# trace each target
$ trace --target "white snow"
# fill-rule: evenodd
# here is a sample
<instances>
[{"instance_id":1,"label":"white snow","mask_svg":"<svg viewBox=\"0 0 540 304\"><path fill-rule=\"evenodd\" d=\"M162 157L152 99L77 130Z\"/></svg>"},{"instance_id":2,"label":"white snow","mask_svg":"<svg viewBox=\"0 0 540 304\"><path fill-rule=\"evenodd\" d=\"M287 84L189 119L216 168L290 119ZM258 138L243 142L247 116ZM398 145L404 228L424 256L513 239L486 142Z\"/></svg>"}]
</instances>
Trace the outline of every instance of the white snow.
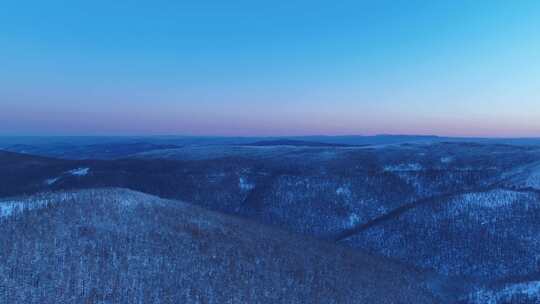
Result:
<instances>
[{"instance_id":1,"label":"white snow","mask_svg":"<svg viewBox=\"0 0 540 304\"><path fill-rule=\"evenodd\" d=\"M534 162L536 163L529 164L515 168L503 174L502 178L508 179L511 184L517 187L528 188L540 189L540 162Z\"/></svg>"},{"instance_id":2,"label":"white snow","mask_svg":"<svg viewBox=\"0 0 540 304\"><path fill-rule=\"evenodd\" d=\"M25 210L30 210L35 209L42 208L47 206L49 202L48 200L37 200L29 202L25 201L0 201L0 218L4 217L8 217L21 212Z\"/></svg>"},{"instance_id":3,"label":"white snow","mask_svg":"<svg viewBox=\"0 0 540 304\"><path fill-rule=\"evenodd\" d=\"M530 300L535 300L535 303L540 300L540 281L533 281L529 282L521 283L509 285L500 290L480 290L474 293L469 297L471 302L477 304L490 304L509 303L514 297L518 295L527 297Z\"/></svg>"},{"instance_id":4,"label":"white snow","mask_svg":"<svg viewBox=\"0 0 540 304\"><path fill-rule=\"evenodd\" d=\"M57 178L53 178L45 180L45 183L48 185L52 185L57 182L60 178L61 177L55 177Z\"/></svg>"},{"instance_id":5,"label":"white snow","mask_svg":"<svg viewBox=\"0 0 540 304\"><path fill-rule=\"evenodd\" d=\"M251 190L256 186L253 184L248 182L244 177L240 177L239 180L239 188L244 191L248 191Z\"/></svg>"},{"instance_id":6,"label":"white snow","mask_svg":"<svg viewBox=\"0 0 540 304\"><path fill-rule=\"evenodd\" d=\"M540 189L540 165L534 165L536 166L531 166L528 171L525 178L524 185L525 187L529 187L537 189Z\"/></svg>"},{"instance_id":7,"label":"white snow","mask_svg":"<svg viewBox=\"0 0 540 304\"><path fill-rule=\"evenodd\" d=\"M90 169L91 168L84 168L80 167L82 168L78 168L71 170L70 170L62 174L64 175L68 174L74 176L85 176L89 173ZM57 177L51 178L45 180L44 182L45 184L50 186L54 184L63 177L61 176Z\"/></svg>"},{"instance_id":8,"label":"white snow","mask_svg":"<svg viewBox=\"0 0 540 304\"><path fill-rule=\"evenodd\" d=\"M0 203L0 217L6 217L11 215L19 209L19 205L17 204L6 202L8 203Z\"/></svg>"},{"instance_id":9,"label":"white snow","mask_svg":"<svg viewBox=\"0 0 540 304\"><path fill-rule=\"evenodd\" d=\"M90 168L84 168L83 167L79 168L73 169L63 173L63 175L70 174L68 175L77 176L85 176L89 174ZM57 177L51 178L45 180L44 183L50 186L51 185L55 184L56 182L62 178L62 176Z\"/></svg>"},{"instance_id":10,"label":"white snow","mask_svg":"<svg viewBox=\"0 0 540 304\"><path fill-rule=\"evenodd\" d=\"M336 194L340 196L343 196L350 199L352 194L352 193L348 186L341 186L336 189Z\"/></svg>"},{"instance_id":11,"label":"white snow","mask_svg":"<svg viewBox=\"0 0 540 304\"><path fill-rule=\"evenodd\" d=\"M89 172L90 169L88 168L78 168L68 171L68 173L74 176L86 176Z\"/></svg>"},{"instance_id":12,"label":"white snow","mask_svg":"<svg viewBox=\"0 0 540 304\"><path fill-rule=\"evenodd\" d=\"M33 197L27 198L0 200L0 219L18 214L24 211L46 208L52 205L75 202L79 200L88 201L101 197L102 193L109 194L114 194L114 201L120 205L126 207L133 206L139 204L147 204L151 205L158 204L168 204L169 201L162 200L150 195L141 193L133 192L129 190L121 189L101 190L90 189L88 190L70 191L58 193L47 193L39 194Z\"/></svg>"},{"instance_id":13,"label":"white snow","mask_svg":"<svg viewBox=\"0 0 540 304\"><path fill-rule=\"evenodd\" d=\"M517 202L522 198L529 196L529 194L526 194L509 190L496 189L491 191L487 192L470 193L459 196L454 199L454 208L460 209L467 206L474 206L484 208L498 208L511 205Z\"/></svg>"},{"instance_id":14,"label":"white snow","mask_svg":"<svg viewBox=\"0 0 540 304\"><path fill-rule=\"evenodd\" d=\"M441 163L447 164L453 161L453 157L447 156L448 157L443 157L440 159Z\"/></svg>"},{"instance_id":15,"label":"white snow","mask_svg":"<svg viewBox=\"0 0 540 304\"><path fill-rule=\"evenodd\" d=\"M414 171L419 171L423 170L423 166L417 163L410 163L408 164L389 165L384 167L384 171L391 172Z\"/></svg>"},{"instance_id":16,"label":"white snow","mask_svg":"<svg viewBox=\"0 0 540 304\"><path fill-rule=\"evenodd\" d=\"M357 225L360 221L360 217L355 213L351 213L348 218L348 225L349 227L353 227Z\"/></svg>"}]
</instances>

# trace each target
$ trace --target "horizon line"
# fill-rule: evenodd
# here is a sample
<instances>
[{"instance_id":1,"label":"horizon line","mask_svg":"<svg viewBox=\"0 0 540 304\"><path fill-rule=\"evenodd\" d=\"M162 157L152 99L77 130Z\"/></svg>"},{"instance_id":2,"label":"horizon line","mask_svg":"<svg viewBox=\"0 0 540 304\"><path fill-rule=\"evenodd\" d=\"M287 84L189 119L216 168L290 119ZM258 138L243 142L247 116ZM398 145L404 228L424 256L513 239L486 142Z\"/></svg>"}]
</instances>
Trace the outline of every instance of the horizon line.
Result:
<instances>
[{"instance_id":1,"label":"horizon line","mask_svg":"<svg viewBox=\"0 0 540 304\"><path fill-rule=\"evenodd\" d=\"M175 137L198 138L295 138L318 137L326 137L333 138L344 137L362 137L366 138L373 137L407 137L438 138L442 139L446 138L453 139L520 139L540 139L540 135L536 136L478 136L456 135L419 134L402 134L383 133L379 134L371 134L367 135L363 134L316 134L294 135L220 135L204 134L200 135L186 134L64 134L23 134L19 135L11 134L0 134L0 138L19 137L25 137L29 138L34 137L40 137L44 138L49 137L53 138L66 137L64 138L87 137L100 137L104 138L109 137L122 137L126 138L131 137Z\"/></svg>"}]
</instances>

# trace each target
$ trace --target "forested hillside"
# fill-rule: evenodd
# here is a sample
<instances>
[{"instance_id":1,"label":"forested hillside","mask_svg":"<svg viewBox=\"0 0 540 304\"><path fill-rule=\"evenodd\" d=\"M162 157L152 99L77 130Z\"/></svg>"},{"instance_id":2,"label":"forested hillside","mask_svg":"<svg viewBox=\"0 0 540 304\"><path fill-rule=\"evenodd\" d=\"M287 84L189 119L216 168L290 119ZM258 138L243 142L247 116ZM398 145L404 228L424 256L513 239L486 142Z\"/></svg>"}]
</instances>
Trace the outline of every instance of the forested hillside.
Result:
<instances>
[{"instance_id":1,"label":"forested hillside","mask_svg":"<svg viewBox=\"0 0 540 304\"><path fill-rule=\"evenodd\" d=\"M0 302L5 303L274 303L437 303L442 300L434 295L442 290L433 274L418 271L392 261L259 225L253 222L212 212L180 202L163 200L148 195L120 189L104 189L36 195L31 197L0 201Z\"/></svg>"}]
</instances>

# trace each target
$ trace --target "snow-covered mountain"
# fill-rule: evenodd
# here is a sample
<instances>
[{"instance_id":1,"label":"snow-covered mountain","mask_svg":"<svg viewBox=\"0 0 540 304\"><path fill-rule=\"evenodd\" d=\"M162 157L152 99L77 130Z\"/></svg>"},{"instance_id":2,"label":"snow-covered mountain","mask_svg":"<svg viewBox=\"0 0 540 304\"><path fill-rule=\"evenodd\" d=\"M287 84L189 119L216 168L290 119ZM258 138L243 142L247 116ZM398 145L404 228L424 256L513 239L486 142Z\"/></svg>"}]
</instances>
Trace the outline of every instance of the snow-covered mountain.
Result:
<instances>
[{"instance_id":1,"label":"snow-covered mountain","mask_svg":"<svg viewBox=\"0 0 540 304\"><path fill-rule=\"evenodd\" d=\"M0 216L0 303L270 303L441 303L445 299L435 275L401 265L393 261L261 225L254 222L213 212L181 202L161 199L141 193L120 189L93 189L37 195L0 201L0 207L5 211Z\"/></svg>"},{"instance_id":2,"label":"snow-covered mountain","mask_svg":"<svg viewBox=\"0 0 540 304\"><path fill-rule=\"evenodd\" d=\"M433 270L444 276L455 278L464 288L473 292L499 292L503 283L515 283L516 279L540 273L538 253L540 241L538 180L540 159L540 149L536 146L465 142L424 142L362 146L308 144L288 141L266 141L240 144L191 145L179 148L148 151L113 160L75 160L53 159L0 151L0 196L4 197L48 191L71 191L77 189L101 187L118 187L127 188L169 199L180 200L211 210L245 218L293 232L334 242L394 259L402 263Z\"/></svg>"},{"instance_id":3,"label":"snow-covered mountain","mask_svg":"<svg viewBox=\"0 0 540 304\"><path fill-rule=\"evenodd\" d=\"M471 278L486 282L501 280L509 277L524 276L538 271L540 246L540 196L538 192L503 190L498 189L480 192L475 192L426 200L411 208L368 226L342 240L352 246L397 259L420 267L436 269L440 273L450 276Z\"/></svg>"}]
</instances>

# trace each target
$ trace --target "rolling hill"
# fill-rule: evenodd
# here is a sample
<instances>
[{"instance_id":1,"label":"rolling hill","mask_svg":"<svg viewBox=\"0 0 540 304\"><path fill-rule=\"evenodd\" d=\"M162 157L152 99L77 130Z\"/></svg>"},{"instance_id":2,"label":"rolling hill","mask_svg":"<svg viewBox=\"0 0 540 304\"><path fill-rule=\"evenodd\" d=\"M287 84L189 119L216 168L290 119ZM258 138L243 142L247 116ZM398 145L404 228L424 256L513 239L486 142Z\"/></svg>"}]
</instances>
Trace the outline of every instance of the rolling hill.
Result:
<instances>
[{"instance_id":1,"label":"rolling hill","mask_svg":"<svg viewBox=\"0 0 540 304\"><path fill-rule=\"evenodd\" d=\"M421 268L431 268L446 276L455 277L463 286L477 288L479 293L490 294L515 290L506 286L531 282L527 278L540 272L538 265L538 207L540 203L538 177L540 154L538 147L500 144L442 142L426 144L422 143L361 147L339 147L272 145L253 146L235 145L194 146L139 153L128 158L109 160L64 160L9 153L0 153L0 197L49 191L65 191L101 187L116 187L127 188L169 199L185 201L204 208L244 218L306 236L334 241Z\"/></svg>"},{"instance_id":2,"label":"rolling hill","mask_svg":"<svg viewBox=\"0 0 540 304\"><path fill-rule=\"evenodd\" d=\"M404 266L399 263L257 224L253 222L217 213L177 201L164 200L144 194L122 189L89 189L36 195L22 198L12 198L0 201L0 302L6 303L268 303L442 303L446 301L440 280L435 275Z\"/></svg>"}]
</instances>

